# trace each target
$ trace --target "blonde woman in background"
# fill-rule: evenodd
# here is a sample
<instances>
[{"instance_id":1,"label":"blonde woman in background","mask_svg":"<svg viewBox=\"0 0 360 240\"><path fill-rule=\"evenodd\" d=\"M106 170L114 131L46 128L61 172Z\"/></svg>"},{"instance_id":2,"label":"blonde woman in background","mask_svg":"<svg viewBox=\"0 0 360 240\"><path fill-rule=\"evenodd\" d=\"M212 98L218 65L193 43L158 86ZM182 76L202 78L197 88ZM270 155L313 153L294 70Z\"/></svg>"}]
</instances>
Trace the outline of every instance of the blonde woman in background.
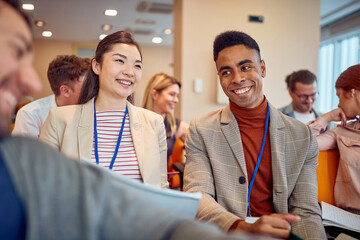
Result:
<instances>
[{"instance_id":1,"label":"blonde woman in background","mask_svg":"<svg viewBox=\"0 0 360 240\"><path fill-rule=\"evenodd\" d=\"M184 142L185 142L188 125L184 122L179 119L175 118L173 113L175 107L179 100L178 98L180 93L181 83L174 78L164 73L157 73L151 78L146 87L144 94L143 102L142 107L150 110L155 112L159 114L164 118L164 122L166 131L167 139L167 158L169 161L169 158L172 153L174 146L176 140L180 138Z\"/></svg>"}]
</instances>

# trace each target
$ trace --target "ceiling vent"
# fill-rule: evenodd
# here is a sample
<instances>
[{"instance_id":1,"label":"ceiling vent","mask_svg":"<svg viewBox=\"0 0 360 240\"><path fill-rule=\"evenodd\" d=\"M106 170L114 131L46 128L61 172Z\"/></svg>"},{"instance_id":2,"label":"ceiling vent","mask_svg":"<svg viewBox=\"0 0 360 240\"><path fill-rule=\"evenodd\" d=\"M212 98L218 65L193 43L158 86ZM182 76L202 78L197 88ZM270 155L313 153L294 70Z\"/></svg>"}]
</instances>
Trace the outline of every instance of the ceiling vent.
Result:
<instances>
[{"instance_id":1,"label":"ceiling vent","mask_svg":"<svg viewBox=\"0 0 360 240\"><path fill-rule=\"evenodd\" d=\"M139 29L132 29L129 28L125 29L125 30L130 32L135 35L153 35L154 33L154 31L153 30Z\"/></svg>"},{"instance_id":2,"label":"ceiling vent","mask_svg":"<svg viewBox=\"0 0 360 240\"><path fill-rule=\"evenodd\" d=\"M167 14L171 14L173 9L173 4L163 3L153 2L149 2L143 1L139 3L136 9L138 12L153 13Z\"/></svg>"},{"instance_id":3,"label":"ceiling vent","mask_svg":"<svg viewBox=\"0 0 360 240\"><path fill-rule=\"evenodd\" d=\"M146 20L138 19L134 22L137 24L146 25L156 25L157 22L154 20Z\"/></svg>"}]
</instances>

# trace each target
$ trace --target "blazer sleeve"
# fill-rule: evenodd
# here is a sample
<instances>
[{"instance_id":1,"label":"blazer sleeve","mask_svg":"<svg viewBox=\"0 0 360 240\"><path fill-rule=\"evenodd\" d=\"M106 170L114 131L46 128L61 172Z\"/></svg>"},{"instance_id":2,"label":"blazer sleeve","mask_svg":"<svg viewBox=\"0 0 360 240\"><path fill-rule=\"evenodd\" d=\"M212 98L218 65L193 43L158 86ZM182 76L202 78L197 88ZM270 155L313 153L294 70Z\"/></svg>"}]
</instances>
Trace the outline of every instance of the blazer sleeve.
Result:
<instances>
[{"instance_id":1,"label":"blazer sleeve","mask_svg":"<svg viewBox=\"0 0 360 240\"><path fill-rule=\"evenodd\" d=\"M318 147L316 139L309 127L307 127L308 135L309 135L308 148L302 150L307 151L306 158L299 174L296 184L288 201L289 205L289 213L300 216L301 217L301 221L292 224L292 231L299 236L306 236L306 239L326 239L325 231L322 223L321 212L318 202L317 196L318 196L317 176L316 169L318 165Z\"/></svg>"},{"instance_id":2,"label":"blazer sleeve","mask_svg":"<svg viewBox=\"0 0 360 240\"><path fill-rule=\"evenodd\" d=\"M162 118L159 124L158 123L157 132L159 144L160 155L161 179L161 188L168 188L169 186L169 184L167 178L167 150L166 133L164 124L162 120Z\"/></svg>"},{"instance_id":3,"label":"blazer sleeve","mask_svg":"<svg viewBox=\"0 0 360 240\"><path fill-rule=\"evenodd\" d=\"M54 109L51 109L47 118L41 130L39 139L44 142L48 144L56 149L60 151L60 145L58 135L57 119L56 114Z\"/></svg>"},{"instance_id":4,"label":"blazer sleeve","mask_svg":"<svg viewBox=\"0 0 360 240\"><path fill-rule=\"evenodd\" d=\"M185 143L186 151L186 161L184 173L184 191L189 192L200 192L203 194L199 206L196 217L199 220L216 224L226 231L230 228L235 221L239 219L239 217L228 211L216 201L216 194L214 182L214 178L212 174L212 168L205 146L204 140L198 130L196 119L195 119L190 122L189 132Z\"/></svg>"}]
</instances>

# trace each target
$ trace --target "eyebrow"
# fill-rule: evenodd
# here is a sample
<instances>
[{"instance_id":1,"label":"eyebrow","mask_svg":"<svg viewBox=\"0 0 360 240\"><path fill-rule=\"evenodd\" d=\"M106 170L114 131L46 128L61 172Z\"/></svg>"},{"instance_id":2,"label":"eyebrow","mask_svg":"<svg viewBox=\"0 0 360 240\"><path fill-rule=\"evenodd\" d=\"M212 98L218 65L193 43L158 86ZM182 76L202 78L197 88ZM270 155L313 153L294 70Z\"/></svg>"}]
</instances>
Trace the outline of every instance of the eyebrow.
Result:
<instances>
[{"instance_id":1,"label":"eyebrow","mask_svg":"<svg viewBox=\"0 0 360 240\"><path fill-rule=\"evenodd\" d=\"M236 65L239 66L240 66L247 63L253 63L253 61L248 59L241 61Z\"/></svg>"},{"instance_id":2,"label":"eyebrow","mask_svg":"<svg viewBox=\"0 0 360 240\"><path fill-rule=\"evenodd\" d=\"M248 59L244 59L246 60L240 61L241 62L237 63L237 66L240 66L247 63L253 63L253 61ZM220 68L219 71L220 72L227 69L231 69L230 68L229 66L224 66Z\"/></svg>"},{"instance_id":3,"label":"eyebrow","mask_svg":"<svg viewBox=\"0 0 360 240\"><path fill-rule=\"evenodd\" d=\"M25 46L25 48L27 52L31 52L33 50L33 46L32 43L29 42L24 36L20 34L16 34L17 37L22 41Z\"/></svg>"},{"instance_id":4,"label":"eyebrow","mask_svg":"<svg viewBox=\"0 0 360 240\"><path fill-rule=\"evenodd\" d=\"M121 57L125 59L126 59L128 58L124 55L119 53L115 53L114 55L113 53L113 56L117 56ZM137 60L134 62L141 63L143 62L141 60Z\"/></svg>"}]
</instances>

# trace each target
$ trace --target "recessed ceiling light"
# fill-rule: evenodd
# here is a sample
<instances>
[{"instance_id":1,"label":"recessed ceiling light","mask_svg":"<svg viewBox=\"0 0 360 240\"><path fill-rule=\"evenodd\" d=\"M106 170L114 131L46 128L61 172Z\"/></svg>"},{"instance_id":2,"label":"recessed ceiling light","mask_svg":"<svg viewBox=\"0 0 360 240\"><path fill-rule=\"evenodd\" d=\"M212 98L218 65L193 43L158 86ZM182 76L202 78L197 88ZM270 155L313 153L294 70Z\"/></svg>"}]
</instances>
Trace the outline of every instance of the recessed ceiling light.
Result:
<instances>
[{"instance_id":1,"label":"recessed ceiling light","mask_svg":"<svg viewBox=\"0 0 360 240\"><path fill-rule=\"evenodd\" d=\"M100 34L99 37L100 40L102 40L109 34Z\"/></svg>"},{"instance_id":2,"label":"recessed ceiling light","mask_svg":"<svg viewBox=\"0 0 360 240\"><path fill-rule=\"evenodd\" d=\"M105 15L110 16L116 16L117 14L117 10L112 9L109 9L105 10Z\"/></svg>"},{"instance_id":3,"label":"recessed ceiling light","mask_svg":"<svg viewBox=\"0 0 360 240\"><path fill-rule=\"evenodd\" d=\"M51 37L52 36L52 32L50 31L43 31L42 34L43 37Z\"/></svg>"},{"instance_id":4,"label":"recessed ceiling light","mask_svg":"<svg viewBox=\"0 0 360 240\"><path fill-rule=\"evenodd\" d=\"M112 29L112 25L108 24L104 24L103 26L102 24L102 30L104 31L108 31Z\"/></svg>"},{"instance_id":5,"label":"recessed ceiling light","mask_svg":"<svg viewBox=\"0 0 360 240\"><path fill-rule=\"evenodd\" d=\"M34 5L32 4L22 4L22 8L25 10L34 10Z\"/></svg>"},{"instance_id":6,"label":"recessed ceiling light","mask_svg":"<svg viewBox=\"0 0 360 240\"><path fill-rule=\"evenodd\" d=\"M39 27L43 27L45 24L45 22L41 20L36 20L35 23L35 25Z\"/></svg>"},{"instance_id":7,"label":"recessed ceiling light","mask_svg":"<svg viewBox=\"0 0 360 240\"><path fill-rule=\"evenodd\" d=\"M162 42L164 40L160 37L153 37L152 40L152 42L158 44Z\"/></svg>"},{"instance_id":8,"label":"recessed ceiling light","mask_svg":"<svg viewBox=\"0 0 360 240\"><path fill-rule=\"evenodd\" d=\"M168 28L169 29L164 29L164 33L168 35L171 34L172 34L172 29Z\"/></svg>"}]
</instances>

